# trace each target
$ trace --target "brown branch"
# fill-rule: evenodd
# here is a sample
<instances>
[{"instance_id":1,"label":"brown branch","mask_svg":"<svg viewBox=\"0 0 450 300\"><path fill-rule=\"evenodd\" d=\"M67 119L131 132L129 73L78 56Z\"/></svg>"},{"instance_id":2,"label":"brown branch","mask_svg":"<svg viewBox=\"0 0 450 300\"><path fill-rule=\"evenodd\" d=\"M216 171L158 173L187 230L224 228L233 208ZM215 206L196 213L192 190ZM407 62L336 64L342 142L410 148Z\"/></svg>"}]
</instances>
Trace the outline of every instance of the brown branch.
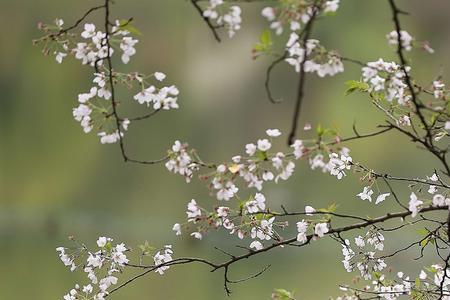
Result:
<instances>
[{"instance_id":1,"label":"brown branch","mask_svg":"<svg viewBox=\"0 0 450 300\"><path fill-rule=\"evenodd\" d=\"M296 104L294 110L294 115L292 121L291 130L288 139L288 145L292 145L296 136L297 128L301 110L302 101L304 96L305 82L306 78L306 74L304 66L308 58L306 47L306 44L312 32L313 24L315 20L318 13L318 8L314 5L312 15L307 23L305 28L305 32L304 36L302 40L302 45L305 49L304 56L300 64L299 84L298 87Z\"/></svg>"},{"instance_id":2,"label":"brown branch","mask_svg":"<svg viewBox=\"0 0 450 300\"><path fill-rule=\"evenodd\" d=\"M84 15L79 19L71 26L64 29L62 29L58 32L54 34L50 34L49 36L51 39L55 39L54 38L62 35L74 29L80 25L82 21L83 21L93 12L100 9L106 8L106 7L105 3L104 5L93 7L84 13Z\"/></svg>"},{"instance_id":3,"label":"brown branch","mask_svg":"<svg viewBox=\"0 0 450 300\"><path fill-rule=\"evenodd\" d=\"M287 52L284 53L284 54L272 62L269 66L266 71L266 77L264 85L266 93L270 102L274 103L275 104L279 103L283 101L283 99L275 99L273 96L270 88L271 74L274 68L280 63L287 57Z\"/></svg>"},{"instance_id":4,"label":"brown branch","mask_svg":"<svg viewBox=\"0 0 450 300\"><path fill-rule=\"evenodd\" d=\"M105 4L99 8L105 8L105 17L104 21L105 33L106 35L104 41L106 42L107 50L107 58L106 56L107 67L109 74L109 84L111 92L111 96L112 114L115 120L116 129L118 133L119 137L119 141L120 149L122 157L125 162L130 162L140 164L155 164L163 162L169 158L167 156L160 159L147 161L148 160L139 160L128 157L126 151L121 129L121 122L122 118L120 117L117 109L118 103L115 97L115 84L114 79L112 59L110 54L112 48L110 42L110 38L111 34L110 28L111 22L109 21L110 11L110 6L111 0L105 0ZM148 114L143 116L130 119L131 120L140 120L147 119L155 114L160 110L155 110ZM97 67L97 62L94 66ZM129 19L130 22L133 19Z\"/></svg>"},{"instance_id":5,"label":"brown branch","mask_svg":"<svg viewBox=\"0 0 450 300\"><path fill-rule=\"evenodd\" d=\"M230 257L227 261L220 263L215 263L205 259L199 258L180 258L158 265L142 265L126 264L126 266L145 270L129 279L109 292L109 295L128 285L138 279L163 266L170 266L186 264L199 263L211 267L211 273L223 268L224 274L224 287L228 295L232 292L231 291L228 284L239 283L259 276L267 270L270 266L267 266L257 273L248 277L238 280L233 280L229 279L229 268L234 264L240 261L269 251L273 249L287 245L302 247L308 245L312 240L315 234L309 234L307 238L306 242L302 244L296 244L298 238L294 237L289 239L278 241L260 250L251 250L244 254L237 256L226 254ZM373 225L397 218L404 218L412 214L410 211L403 211L401 212L391 213L372 219L363 219L363 222L353 224L333 229L332 227L325 235L330 236L339 235L342 233L357 229L361 229ZM444 210L448 210L448 207L438 207L428 206L420 210L421 214L428 212Z\"/></svg>"},{"instance_id":6,"label":"brown branch","mask_svg":"<svg viewBox=\"0 0 450 300\"><path fill-rule=\"evenodd\" d=\"M111 99L112 105L113 115L115 119L116 128L119 136L119 143L121 151L122 157L126 163L128 159L125 151L124 144L122 134L120 127L121 126L120 122L120 118L118 114L117 107L117 103L115 97L115 86L114 82L112 61L111 54L111 50L110 37L111 33L109 28L110 24L109 18L110 12L110 0L105 0L104 9L105 7L105 17L104 24L106 37L105 38L107 49L107 66L109 73L109 84L111 92Z\"/></svg>"},{"instance_id":7,"label":"brown branch","mask_svg":"<svg viewBox=\"0 0 450 300\"><path fill-rule=\"evenodd\" d=\"M446 159L446 155L447 151L443 152L434 146L432 131L432 125L430 126L427 122L425 116L421 110L421 109L425 107L419 99L414 87L413 81L406 68L407 64L402 43L401 34L401 26L399 16L406 13L397 7L395 0L388 0L392 11L392 19L394 23L397 34L397 54L399 58L401 66L400 66L405 76L405 80L411 95L411 98L415 108L415 111L426 133L424 138L410 134L406 135L413 136L413 140L420 142L433 154L437 157L444 166L446 175L450 177L450 167ZM401 131L406 134L405 130ZM395 127L399 130L399 126Z\"/></svg>"},{"instance_id":8,"label":"brown branch","mask_svg":"<svg viewBox=\"0 0 450 300\"><path fill-rule=\"evenodd\" d=\"M204 13L203 9L201 8L199 4L198 5L199 0L191 0L192 5L193 5L200 15L211 31L213 35L217 42L221 42L221 39L218 33L217 34L217 29L218 27L213 25L208 17L205 17L203 13Z\"/></svg>"}]
</instances>

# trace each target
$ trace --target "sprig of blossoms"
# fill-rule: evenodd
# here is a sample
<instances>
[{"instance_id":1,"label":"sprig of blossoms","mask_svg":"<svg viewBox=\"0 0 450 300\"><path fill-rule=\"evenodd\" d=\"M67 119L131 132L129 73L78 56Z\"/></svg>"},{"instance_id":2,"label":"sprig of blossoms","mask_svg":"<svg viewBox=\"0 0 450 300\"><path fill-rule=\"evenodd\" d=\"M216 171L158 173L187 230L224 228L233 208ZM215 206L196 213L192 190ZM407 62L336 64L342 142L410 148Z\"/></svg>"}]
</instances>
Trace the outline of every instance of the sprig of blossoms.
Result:
<instances>
[{"instance_id":1,"label":"sprig of blossoms","mask_svg":"<svg viewBox=\"0 0 450 300\"><path fill-rule=\"evenodd\" d=\"M123 243L113 244L113 238L103 237L98 238L96 242L98 250L94 251L89 250L86 246L79 246L75 249L60 247L56 249L63 263L73 271L78 267L81 267L86 275L89 283L83 286L78 284L63 297L64 300L84 300L88 299L99 300L105 299L113 286L117 285L119 280L119 276L125 268L129 268L135 265L129 265L129 259L125 253L132 251ZM163 249L156 252L152 257L155 272L162 275L169 267L167 263L173 260L173 253L171 245L166 245ZM142 252L144 256L150 255L148 252Z\"/></svg>"},{"instance_id":2,"label":"sprig of blossoms","mask_svg":"<svg viewBox=\"0 0 450 300\"><path fill-rule=\"evenodd\" d=\"M376 297L380 299L393 300L402 299L406 296L412 299L426 299L432 297L432 295L439 295L443 299L447 300L450 286L450 280L444 275L450 271L438 264L434 264L421 270L420 270L416 276L408 276L402 271L397 272L394 277L388 273L384 274L380 272L376 272L374 278L362 289L354 289L348 286L341 286L341 290L354 292L357 298L350 298L353 299L359 299L364 295L376 295Z\"/></svg>"},{"instance_id":3,"label":"sprig of blossoms","mask_svg":"<svg viewBox=\"0 0 450 300\"><path fill-rule=\"evenodd\" d=\"M411 97L406 83L404 82L405 74L402 68L394 62L385 62L382 58L377 61L367 63L367 66L363 67L362 70L363 81L367 83L369 92L373 92L376 93L389 102L396 100L398 104L405 106L405 105L409 104ZM406 71L409 72L411 67L405 66Z\"/></svg>"},{"instance_id":4,"label":"sprig of blossoms","mask_svg":"<svg viewBox=\"0 0 450 300\"><path fill-rule=\"evenodd\" d=\"M434 80L432 84L432 89L434 98L438 99L442 99L446 100L447 94L448 96L448 91L446 90L446 86L444 82L441 80Z\"/></svg>"},{"instance_id":5,"label":"sprig of blossoms","mask_svg":"<svg viewBox=\"0 0 450 300\"><path fill-rule=\"evenodd\" d=\"M112 286L117 284L118 280L116 274L121 273L123 269L129 261L125 253L128 249L123 243L112 245L112 238L100 237L97 241L98 250L94 252L90 251L84 246L77 249L78 253L77 259L81 261L77 266L82 266L90 283L81 288L78 284L64 296L64 300L87 299L104 299L108 294L108 289ZM65 253L67 248L62 247L58 247L56 251L60 252L60 257L64 264L68 266L68 259ZM71 259L71 272L77 267L74 259ZM84 264L82 261L83 254L87 256Z\"/></svg>"},{"instance_id":6,"label":"sprig of blossoms","mask_svg":"<svg viewBox=\"0 0 450 300\"><path fill-rule=\"evenodd\" d=\"M234 37L235 33L241 29L242 18L241 17L241 7L234 5L229 7L228 10L223 0L209 0L208 6L203 12L204 17L214 21L218 27L224 26L227 31L230 38Z\"/></svg>"},{"instance_id":7,"label":"sprig of blossoms","mask_svg":"<svg viewBox=\"0 0 450 300\"><path fill-rule=\"evenodd\" d=\"M370 186L365 186L367 187L364 187L362 192L356 195L362 200L367 200L370 202L372 202L372 196L374 192L373 191ZM378 195L376 199L375 204L378 204L382 202L388 197L390 196L390 193L382 193Z\"/></svg>"},{"instance_id":8,"label":"sprig of blossoms","mask_svg":"<svg viewBox=\"0 0 450 300\"><path fill-rule=\"evenodd\" d=\"M305 45L301 45L298 34L294 32L290 36L289 40L286 45L286 50L289 56L284 60L289 64L294 66L296 72L300 72L301 67L303 63L305 72L312 73L317 73L318 77L333 76L339 73L344 72L344 66L338 54L334 51L328 51L322 46L318 40L312 39L307 40ZM305 62L305 54L307 58Z\"/></svg>"},{"instance_id":9,"label":"sprig of blossoms","mask_svg":"<svg viewBox=\"0 0 450 300\"><path fill-rule=\"evenodd\" d=\"M400 37L401 43L402 48L406 50L407 51L411 51L413 47L413 42L414 40L412 36L406 31L402 30L401 32L400 30ZM388 40L389 45L397 46L398 44L398 32L396 31L392 31L385 36Z\"/></svg>"},{"instance_id":10,"label":"sprig of blossoms","mask_svg":"<svg viewBox=\"0 0 450 300\"><path fill-rule=\"evenodd\" d=\"M321 2L307 0L309 1L285 2L281 1L277 7L264 7L261 13L263 17L265 17L270 24L270 28L274 30L277 35L281 35L287 26L290 31L298 31L310 20L314 10L317 10L326 14L332 13L336 12L339 6L339 0L325 1L319 1Z\"/></svg>"},{"instance_id":11,"label":"sprig of blossoms","mask_svg":"<svg viewBox=\"0 0 450 300\"><path fill-rule=\"evenodd\" d=\"M102 144L108 144L115 143L121 140L131 121L145 119L140 117L136 118L120 118L114 107L118 106L118 101L112 98L112 84L122 83L131 89L136 82L142 90L133 97L138 103L153 107L154 111L174 109L178 108L177 98L179 91L174 85L159 87L148 82L148 78L154 78L158 81L164 81L165 73L157 72L148 76L134 72L124 74L117 71L104 63L107 59L113 58L114 53L121 53L121 61L125 64L129 63L131 57L136 54L136 45L139 41L130 34L135 30L130 21L122 21L116 20L114 24L108 25L107 32L100 30L92 23L83 23L83 29L78 35L72 32L76 27L63 28L64 21L58 18L53 25L39 24L39 29L43 31L46 35L34 41L35 44L43 44L45 54L53 52L58 63L61 63L70 54L84 65L89 65L94 68L93 79L94 86L87 92L78 94L78 106L73 109L73 118L79 122L86 134L96 130Z\"/></svg>"},{"instance_id":12,"label":"sprig of blossoms","mask_svg":"<svg viewBox=\"0 0 450 300\"><path fill-rule=\"evenodd\" d=\"M375 256L376 251L383 251L385 237L378 231L374 229L369 231L363 236L354 237L354 244L357 248L352 250L352 244L347 238L342 245L342 251L344 258L342 262L347 272L352 272L355 268L358 269L362 277L367 280L371 279L373 272L377 272L382 270L387 267L387 266L384 260Z\"/></svg>"},{"instance_id":13,"label":"sprig of blossoms","mask_svg":"<svg viewBox=\"0 0 450 300\"><path fill-rule=\"evenodd\" d=\"M188 144L183 144L177 140L169 151L169 159L165 165L167 169L171 172L185 176L186 182L190 182L194 172L198 169L198 165L193 159L187 150Z\"/></svg>"}]
</instances>

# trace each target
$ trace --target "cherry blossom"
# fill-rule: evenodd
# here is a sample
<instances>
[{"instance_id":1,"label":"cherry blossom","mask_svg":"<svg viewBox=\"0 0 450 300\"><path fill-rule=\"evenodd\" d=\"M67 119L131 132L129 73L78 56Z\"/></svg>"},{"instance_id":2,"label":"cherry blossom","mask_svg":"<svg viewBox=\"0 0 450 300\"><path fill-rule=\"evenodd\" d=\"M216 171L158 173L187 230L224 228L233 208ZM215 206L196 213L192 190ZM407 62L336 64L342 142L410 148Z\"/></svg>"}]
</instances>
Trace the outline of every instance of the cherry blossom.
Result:
<instances>
[{"instance_id":1,"label":"cherry blossom","mask_svg":"<svg viewBox=\"0 0 450 300\"><path fill-rule=\"evenodd\" d=\"M327 233L329 232L329 228L327 223L317 223L314 228L314 232L318 237L322 237Z\"/></svg>"},{"instance_id":2,"label":"cherry blossom","mask_svg":"<svg viewBox=\"0 0 450 300\"><path fill-rule=\"evenodd\" d=\"M361 200L369 200L370 203L372 200L371 195L372 197L373 192L369 186L365 186L367 187L364 187L363 192L360 193L356 196L360 197Z\"/></svg>"},{"instance_id":3,"label":"cherry blossom","mask_svg":"<svg viewBox=\"0 0 450 300\"><path fill-rule=\"evenodd\" d=\"M412 216L413 218L417 216L417 215L420 210L421 205L422 207L423 201L419 200L414 192L412 192L410 196L409 206L409 210L412 214Z\"/></svg>"},{"instance_id":4,"label":"cherry blossom","mask_svg":"<svg viewBox=\"0 0 450 300\"><path fill-rule=\"evenodd\" d=\"M402 45L402 46L406 51L410 51L412 50L412 46L413 38L408 32L403 30L404 31L400 31L400 37ZM393 31L388 34L387 35L388 43L391 45L398 45L398 35L397 31Z\"/></svg>"}]
</instances>

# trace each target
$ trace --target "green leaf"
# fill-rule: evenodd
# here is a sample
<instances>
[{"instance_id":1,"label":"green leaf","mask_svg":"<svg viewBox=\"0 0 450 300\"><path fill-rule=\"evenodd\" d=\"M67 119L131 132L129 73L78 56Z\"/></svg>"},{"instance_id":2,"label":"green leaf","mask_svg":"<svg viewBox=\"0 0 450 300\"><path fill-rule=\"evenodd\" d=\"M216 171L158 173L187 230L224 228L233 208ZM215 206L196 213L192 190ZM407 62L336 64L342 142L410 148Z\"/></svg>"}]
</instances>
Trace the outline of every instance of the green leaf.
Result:
<instances>
[{"instance_id":1,"label":"green leaf","mask_svg":"<svg viewBox=\"0 0 450 300\"><path fill-rule=\"evenodd\" d=\"M262 32L259 38L259 43L255 44L254 48L253 49L256 53L260 54L269 52L273 44L270 30L267 29Z\"/></svg>"},{"instance_id":2,"label":"green leaf","mask_svg":"<svg viewBox=\"0 0 450 300\"><path fill-rule=\"evenodd\" d=\"M420 242L420 246L423 247L424 247L428 244L429 240L429 238L427 238L425 239Z\"/></svg>"},{"instance_id":3,"label":"green leaf","mask_svg":"<svg viewBox=\"0 0 450 300\"><path fill-rule=\"evenodd\" d=\"M325 130L320 123L317 127L316 131L318 136L320 137L324 135L325 134Z\"/></svg>"},{"instance_id":4,"label":"green leaf","mask_svg":"<svg viewBox=\"0 0 450 300\"><path fill-rule=\"evenodd\" d=\"M269 46L273 45L272 44L272 42L271 33L269 29L265 29L261 34L259 38L262 45Z\"/></svg>"},{"instance_id":5,"label":"green leaf","mask_svg":"<svg viewBox=\"0 0 450 300\"><path fill-rule=\"evenodd\" d=\"M133 34L136 35L142 35L142 33L132 25L132 21L128 20L121 19L119 22L120 29L128 31Z\"/></svg>"},{"instance_id":6,"label":"green leaf","mask_svg":"<svg viewBox=\"0 0 450 300\"><path fill-rule=\"evenodd\" d=\"M328 213L332 213L336 211L338 207L339 206L335 203L330 204L327 208L323 208L318 210L320 212Z\"/></svg>"},{"instance_id":7,"label":"green leaf","mask_svg":"<svg viewBox=\"0 0 450 300\"><path fill-rule=\"evenodd\" d=\"M432 267L425 267L425 271L426 270L431 273L435 273L433 274L437 273L437 269L435 267L431 266Z\"/></svg>"},{"instance_id":8,"label":"green leaf","mask_svg":"<svg viewBox=\"0 0 450 300\"><path fill-rule=\"evenodd\" d=\"M427 229L423 228L419 229L416 230L416 231L418 235L424 236L428 235L429 231Z\"/></svg>"},{"instance_id":9,"label":"green leaf","mask_svg":"<svg viewBox=\"0 0 450 300\"><path fill-rule=\"evenodd\" d=\"M275 289L275 290L272 297L273 299L282 300L291 300L295 299L292 297L294 297L293 293L288 291L284 289Z\"/></svg>"},{"instance_id":10,"label":"green leaf","mask_svg":"<svg viewBox=\"0 0 450 300\"><path fill-rule=\"evenodd\" d=\"M415 283L416 288L419 289L420 287L421 282L419 278L416 278Z\"/></svg>"},{"instance_id":11,"label":"green leaf","mask_svg":"<svg viewBox=\"0 0 450 300\"><path fill-rule=\"evenodd\" d=\"M148 241L147 242L146 240L144 244L138 246L141 250L143 255L150 255L156 248L150 245Z\"/></svg>"},{"instance_id":12,"label":"green leaf","mask_svg":"<svg viewBox=\"0 0 450 300\"><path fill-rule=\"evenodd\" d=\"M360 81L351 80L344 83L347 85L347 89L345 93L346 96L356 91L367 92L369 88L368 84L364 82Z\"/></svg>"},{"instance_id":13,"label":"green leaf","mask_svg":"<svg viewBox=\"0 0 450 300\"><path fill-rule=\"evenodd\" d=\"M259 149L256 153L256 156L259 160L263 161L267 160L267 153L265 151L261 151Z\"/></svg>"}]
</instances>

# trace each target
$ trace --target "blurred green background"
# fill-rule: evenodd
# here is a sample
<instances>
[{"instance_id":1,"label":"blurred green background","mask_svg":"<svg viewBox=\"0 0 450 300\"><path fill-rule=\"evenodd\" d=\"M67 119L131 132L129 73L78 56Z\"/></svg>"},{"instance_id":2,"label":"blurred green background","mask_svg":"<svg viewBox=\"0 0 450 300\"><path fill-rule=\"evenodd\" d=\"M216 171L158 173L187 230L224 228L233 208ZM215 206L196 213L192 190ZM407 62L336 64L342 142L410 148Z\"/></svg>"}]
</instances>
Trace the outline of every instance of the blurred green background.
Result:
<instances>
[{"instance_id":1,"label":"blurred green background","mask_svg":"<svg viewBox=\"0 0 450 300\"><path fill-rule=\"evenodd\" d=\"M52 57L45 57L30 42L40 34L36 28L37 21L51 23L57 16L70 24L98 1L0 0L0 144L0 299L59 299L77 282L84 283L84 274L68 272L55 253L56 246L68 245L67 236L72 235L92 246L99 235L110 236L133 247L146 240L156 246L172 243L177 256L189 255L207 257L219 261L227 258L212 249L217 246L239 254L238 241L222 233L211 234L199 243L186 236L176 237L171 230L172 224L184 220L186 203L193 198L206 207L214 203L203 183L195 180L188 186L181 177L172 175L162 166L143 166L122 163L117 145L102 146L94 135L85 135L70 114L79 93L87 91L91 84L90 69L71 58L59 66ZM251 49L260 33L268 24L259 16L264 3L243 5L243 28L234 39L218 44L187 0L117 0L112 12L114 18L135 18L135 25L143 34L137 47L137 53L123 70L150 73L161 69L180 89L179 110L162 113L147 122L132 125L126 141L133 156L144 159L161 157L176 138L188 142L208 161L224 161L241 152L246 143L263 136L266 128L278 128L286 133L289 129L298 78L290 66L280 66L274 74L273 90L286 101L276 106L268 102L263 89L264 72L269 63L267 58L251 60ZM242 263L230 270L234 280L255 273L270 261L272 268L261 277L233 287L232 298L227 298L223 290L222 274L211 273L203 266L196 265L173 268L163 277L153 274L116 294L111 299L269 299L273 288L295 289L302 299L323 299L339 293L336 285L355 275L347 274L340 263L342 259L339 245L329 240L323 240L303 249L280 249ZM314 34L327 48L336 49L344 56L370 61L383 57L394 59L393 52L387 45L385 34L392 30L387 1L344 0L336 16L318 21ZM361 132L370 131L384 118L363 95L343 96L346 80L360 78L360 67L348 65L344 74L324 79L309 75L300 127L306 122L337 128L343 135L350 134L352 123L356 122ZM284 204L291 209L302 209L306 203L321 208L333 202L341 203L339 211L375 215L394 208L388 201L377 207L354 197L363 188L355 175L340 182L328 175L311 171L305 162L298 162L294 178L277 185L267 185L265 193L271 206ZM403 18L406 29L419 40L429 40L436 53L432 56L417 50L412 56L415 77L428 83L443 69L445 79L448 75L450 42L449 2L441 0L403 0L398 3L412 15ZM395 133L373 139L349 144L353 158L381 172L388 170L397 175L428 176L437 165L433 159ZM393 263L401 269L408 268L413 252L395 259ZM396 236L391 248L405 242L409 235ZM408 197L406 186L395 185L405 202ZM276 146L285 151L284 139Z\"/></svg>"}]
</instances>

